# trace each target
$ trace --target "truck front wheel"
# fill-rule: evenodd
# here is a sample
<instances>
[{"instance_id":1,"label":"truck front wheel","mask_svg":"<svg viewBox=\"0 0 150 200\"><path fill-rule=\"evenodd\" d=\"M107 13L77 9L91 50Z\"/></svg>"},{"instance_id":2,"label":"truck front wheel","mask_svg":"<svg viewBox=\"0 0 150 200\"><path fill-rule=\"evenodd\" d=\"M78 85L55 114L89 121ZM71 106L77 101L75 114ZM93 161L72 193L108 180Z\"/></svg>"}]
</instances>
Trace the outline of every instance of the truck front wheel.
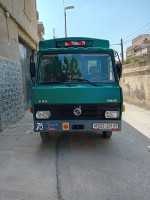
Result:
<instances>
[{"instance_id":1,"label":"truck front wheel","mask_svg":"<svg viewBox=\"0 0 150 200\"><path fill-rule=\"evenodd\" d=\"M41 137L43 142L46 143L49 141L50 137L49 138L49 133L44 132L40 132Z\"/></svg>"},{"instance_id":2,"label":"truck front wheel","mask_svg":"<svg viewBox=\"0 0 150 200\"><path fill-rule=\"evenodd\" d=\"M103 133L103 137L106 138L110 138L112 135L112 131L104 131Z\"/></svg>"}]
</instances>

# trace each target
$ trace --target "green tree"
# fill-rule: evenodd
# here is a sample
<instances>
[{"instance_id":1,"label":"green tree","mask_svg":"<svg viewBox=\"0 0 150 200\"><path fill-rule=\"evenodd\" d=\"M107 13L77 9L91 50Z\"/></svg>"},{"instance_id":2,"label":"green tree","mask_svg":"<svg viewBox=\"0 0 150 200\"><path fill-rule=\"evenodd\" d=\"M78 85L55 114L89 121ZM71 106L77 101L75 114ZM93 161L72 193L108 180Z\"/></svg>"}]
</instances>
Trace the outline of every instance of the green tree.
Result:
<instances>
[{"instance_id":1,"label":"green tree","mask_svg":"<svg viewBox=\"0 0 150 200\"><path fill-rule=\"evenodd\" d=\"M81 70L79 68L79 64L77 58L76 58L73 56L69 61L67 57L64 57L64 63L63 67L64 77L65 80L70 81L74 79L75 78L81 78L82 74Z\"/></svg>"},{"instance_id":2,"label":"green tree","mask_svg":"<svg viewBox=\"0 0 150 200\"><path fill-rule=\"evenodd\" d=\"M62 68L62 64L60 58L59 60L58 56L53 56L49 57L49 62L46 66L45 64L44 70L44 73L46 77L46 81L58 81L63 74Z\"/></svg>"},{"instance_id":3,"label":"green tree","mask_svg":"<svg viewBox=\"0 0 150 200\"><path fill-rule=\"evenodd\" d=\"M81 78L82 74L81 69L80 71L79 66L78 59L73 56L70 60L66 57L64 57L64 64L62 64L62 60L57 56L52 56L46 55L48 56L43 56L41 60L41 66L40 70L41 76L42 78L40 79L47 81L45 82L58 81L62 81L64 82L71 81L75 78Z\"/></svg>"}]
</instances>

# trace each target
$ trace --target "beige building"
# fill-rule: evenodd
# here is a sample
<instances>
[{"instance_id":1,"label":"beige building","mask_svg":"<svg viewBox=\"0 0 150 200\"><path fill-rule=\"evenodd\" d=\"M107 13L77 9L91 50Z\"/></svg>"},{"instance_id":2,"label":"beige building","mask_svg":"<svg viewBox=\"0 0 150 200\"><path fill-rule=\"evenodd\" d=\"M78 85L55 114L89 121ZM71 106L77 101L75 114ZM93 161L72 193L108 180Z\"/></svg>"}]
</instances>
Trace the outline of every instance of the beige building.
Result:
<instances>
[{"instance_id":1,"label":"beige building","mask_svg":"<svg viewBox=\"0 0 150 200\"><path fill-rule=\"evenodd\" d=\"M143 34L145 35L140 35L134 39L132 40L132 44L131 46L127 48L126 54L126 58L130 58L134 56L137 56L150 55L150 34Z\"/></svg>"},{"instance_id":2,"label":"beige building","mask_svg":"<svg viewBox=\"0 0 150 200\"><path fill-rule=\"evenodd\" d=\"M38 25L37 27L38 19L38 13L36 7L36 0L0 0L0 130L2 130L10 124L12 124L21 119L25 112L29 107L31 103L31 94L32 82L30 76L30 70L29 66L30 62L30 57L33 51L38 49L38 45L39 41L43 36L44 32L44 28L42 25L42 29L38 30Z\"/></svg>"},{"instance_id":3,"label":"beige building","mask_svg":"<svg viewBox=\"0 0 150 200\"><path fill-rule=\"evenodd\" d=\"M43 23L42 22L38 22L38 33L40 37L40 40L44 40L43 35L44 37L45 32Z\"/></svg>"}]
</instances>

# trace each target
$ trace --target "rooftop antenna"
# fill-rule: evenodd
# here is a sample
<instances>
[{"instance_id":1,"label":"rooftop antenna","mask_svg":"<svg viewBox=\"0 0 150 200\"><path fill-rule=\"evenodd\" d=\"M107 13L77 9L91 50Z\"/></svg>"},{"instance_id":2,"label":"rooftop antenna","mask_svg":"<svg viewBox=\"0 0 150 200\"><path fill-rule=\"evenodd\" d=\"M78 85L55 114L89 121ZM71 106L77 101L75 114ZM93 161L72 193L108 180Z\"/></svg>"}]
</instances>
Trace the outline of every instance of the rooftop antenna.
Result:
<instances>
[{"instance_id":1,"label":"rooftop antenna","mask_svg":"<svg viewBox=\"0 0 150 200\"><path fill-rule=\"evenodd\" d=\"M53 28L53 39L57 38L56 37L55 32L55 28Z\"/></svg>"}]
</instances>

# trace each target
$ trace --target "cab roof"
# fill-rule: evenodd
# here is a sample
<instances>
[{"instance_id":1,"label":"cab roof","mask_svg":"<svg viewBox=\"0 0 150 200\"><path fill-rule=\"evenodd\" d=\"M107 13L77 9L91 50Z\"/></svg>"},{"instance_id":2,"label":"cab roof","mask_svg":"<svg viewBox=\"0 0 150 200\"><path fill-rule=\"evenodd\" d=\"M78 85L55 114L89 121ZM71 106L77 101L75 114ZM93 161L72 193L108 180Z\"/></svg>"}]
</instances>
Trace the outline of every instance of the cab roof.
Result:
<instances>
[{"instance_id":1,"label":"cab roof","mask_svg":"<svg viewBox=\"0 0 150 200\"><path fill-rule=\"evenodd\" d=\"M39 51L45 51L56 48L67 48L72 47L76 48L79 47L83 47L85 48L90 47L95 48L93 47L104 49L109 49L109 41L107 40L91 38L79 37L68 37L66 38L61 38L53 39L42 41L39 42Z\"/></svg>"}]
</instances>

